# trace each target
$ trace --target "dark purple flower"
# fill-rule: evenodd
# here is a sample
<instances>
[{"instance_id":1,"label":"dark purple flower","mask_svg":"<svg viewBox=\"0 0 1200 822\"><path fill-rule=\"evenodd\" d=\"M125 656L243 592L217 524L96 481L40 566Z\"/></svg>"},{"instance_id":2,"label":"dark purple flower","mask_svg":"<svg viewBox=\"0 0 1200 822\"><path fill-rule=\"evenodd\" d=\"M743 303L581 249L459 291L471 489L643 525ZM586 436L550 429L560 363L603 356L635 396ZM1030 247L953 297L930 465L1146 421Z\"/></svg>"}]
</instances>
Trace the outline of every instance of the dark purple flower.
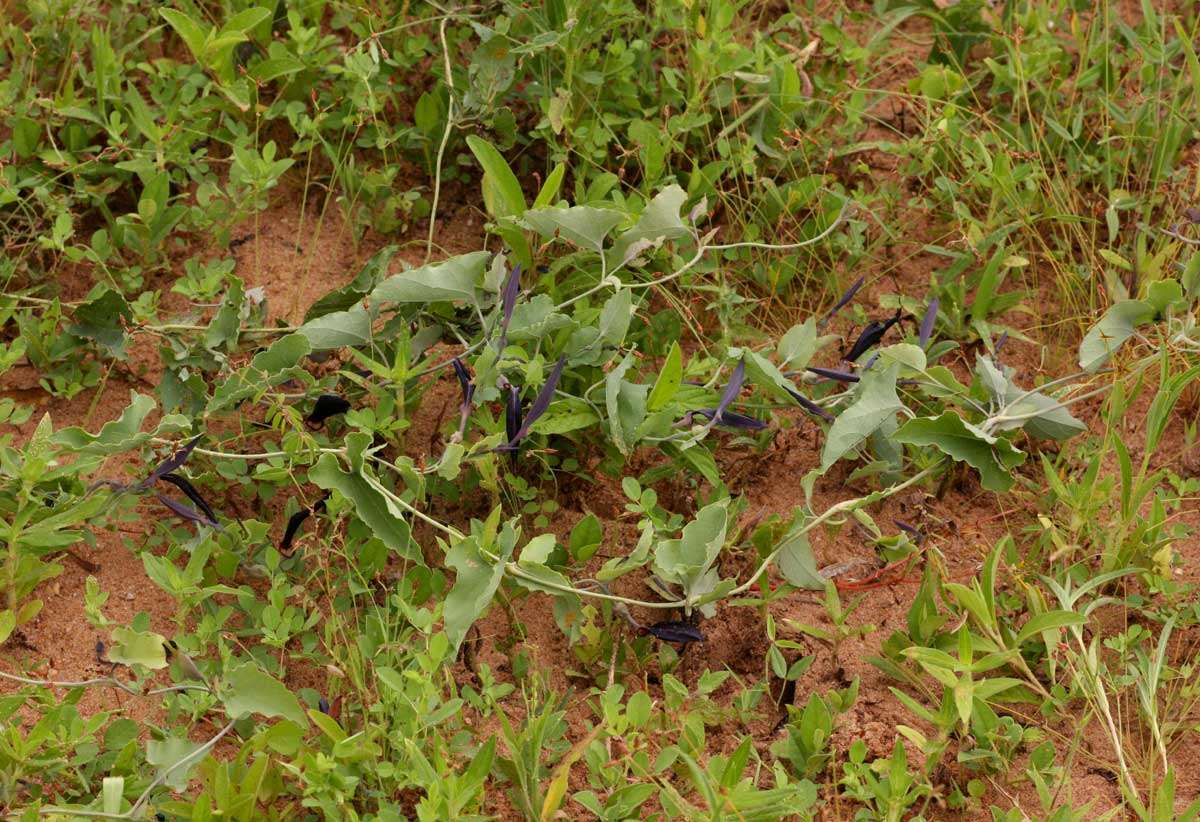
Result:
<instances>
[{"instance_id":1,"label":"dark purple flower","mask_svg":"<svg viewBox=\"0 0 1200 822\"><path fill-rule=\"evenodd\" d=\"M940 303L939 298L935 297L930 301L919 328L919 344L923 349L930 340L937 316Z\"/></svg>"},{"instance_id":2,"label":"dark purple flower","mask_svg":"<svg viewBox=\"0 0 1200 822\"><path fill-rule=\"evenodd\" d=\"M330 705L328 701L325 697L320 697L318 703L318 708L320 712L330 716L331 712Z\"/></svg>"},{"instance_id":3,"label":"dark purple flower","mask_svg":"<svg viewBox=\"0 0 1200 822\"><path fill-rule=\"evenodd\" d=\"M324 510L326 498L322 498L310 507L303 507L290 517L286 527L284 535L281 541L279 551L285 556L290 556L295 535L303 523L311 514Z\"/></svg>"},{"instance_id":4,"label":"dark purple flower","mask_svg":"<svg viewBox=\"0 0 1200 822\"><path fill-rule=\"evenodd\" d=\"M841 370L809 366L806 370L812 373L830 380L846 383L856 383L860 381L860 377L852 372Z\"/></svg>"},{"instance_id":5,"label":"dark purple flower","mask_svg":"<svg viewBox=\"0 0 1200 822\"><path fill-rule=\"evenodd\" d=\"M749 416L727 410L722 413L718 414L716 409L697 409L688 413L689 418L694 415L699 415L714 421L713 424L732 428L755 431L766 429L768 423ZM686 422L690 423L690 418Z\"/></svg>"},{"instance_id":6,"label":"dark purple flower","mask_svg":"<svg viewBox=\"0 0 1200 822\"><path fill-rule=\"evenodd\" d=\"M177 451L169 458L157 466L139 486L144 489L148 487L161 477L176 470L185 463L200 440L202 436L197 436Z\"/></svg>"},{"instance_id":7,"label":"dark purple flower","mask_svg":"<svg viewBox=\"0 0 1200 822\"><path fill-rule=\"evenodd\" d=\"M528 434L531 427L545 412L549 408L566 362L566 354L559 358L546 381L531 405L527 414L521 420L518 415L519 426L515 434L511 435L507 444L508 448L515 450L519 448L519 444ZM518 401L518 414L519 416L519 399Z\"/></svg>"},{"instance_id":8,"label":"dark purple flower","mask_svg":"<svg viewBox=\"0 0 1200 822\"><path fill-rule=\"evenodd\" d=\"M719 419L740 393L745 377L745 361L740 359L723 390L714 414L714 419Z\"/></svg>"},{"instance_id":9,"label":"dark purple flower","mask_svg":"<svg viewBox=\"0 0 1200 822\"><path fill-rule=\"evenodd\" d=\"M320 427L329 417L346 413L351 409L351 404L339 395L333 394L323 394L318 397L310 413L305 421L311 426Z\"/></svg>"},{"instance_id":10,"label":"dark purple flower","mask_svg":"<svg viewBox=\"0 0 1200 822\"><path fill-rule=\"evenodd\" d=\"M507 343L507 332L520 290L520 279L521 267L519 262L513 269L505 285L502 295L502 315L500 341L500 350L503 351Z\"/></svg>"},{"instance_id":11,"label":"dark purple flower","mask_svg":"<svg viewBox=\"0 0 1200 822\"><path fill-rule=\"evenodd\" d=\"M522 423L522 405L519 390L515 385L509 383L505 417L506 435L510 444L516 439Z\"/></svg>"},{"instance_id":12,"label":"dark purple flower","mask_svg":"<svg viewBox=\"0 0 1200 822\"><path fill-rule=\"evenodd\" d=\"M458 439L461 440L465 432L475 390L475 386L471 380L465 367L456 356L451 362L462 389L462 400L460 404L460 423L458 431Z\"/></svg>"},{"instance_id":13,"label":"dark purple flower","mask_svg":"<svg viewBox=\"0 0 1200 822\"><path fill-rule=\"evenodd\" d=\"M164 494L159 493L156 496L165 506L178 515L187 520L203 524L212 524L205 516L186 506L177 502Z\"/></svg>"},{"instance_id":14,"label":"dark purple flower","mask_svg":"<svg viewBox=\"0 0 1200 822\"><path fill-rule=\"evenodd\" d=\"M672 643L678 643L684 645L693 642L704 642L705 638L698 627L682 621L663 621L646 627L646 631L662 641Z\"/></svg>"},{"instance_id":15,"label":"dark purple flower","mask_svg":"<svg viewBox=\"0 0 1200 822\"><path fill-rule=\"evenodd\" d=\"M189 481L175 473L163 474L159 479L178 487L204 514L206 519L202 520L215 527L220 526L214 511Z\"/></svg>"},{"instance_id":16,"label":"dark purple flower","mask_svg":"<svg viewBox=\"0 0 1200 822\"><path fill-rule=\"evenodd\" d=\"M842 308L850 302L865 283L865 276L860 276L847 290L838 301L823 318L820 323L821 326L826 325L836 314Z\"/></svg>"},{"instance_id":17,"label":"dark purple flower","mask_svg":"<svg viewBox=\"0 0 1200 822\"><path fill-rule=\"evenodd\" d=\"M905 522L893 518L894 524L913 539L914 543L918 546L922 545L925 539L925 534L917 528Z\"/></svg>"},{"instance_id":18,"label":"dark purple flower","mask_svg":"<svg viewBox=\"0 0 1200 822\"><path fill-rule=\"evenodd\" d=\"M993 349L993 354L998 356L1008 339L1008 335L1007 331L1004 331L997 341Z\"/></svg>"},{"instance_id":19,"label":"dark purple flower","mask_svg":"<svg viewBox=\"0 0 1200 822\"><path fill-rule=\"evenodd\" d=\"M894 316L886 320L873 320L865 327L854 344L844 358L847 362L854 362L870 348L880 342L888 330L901 320L901 312L898 308Z\"/></svg>"},{"instance_id":20,"label":"dark purple flower","mask_svg":"<svg viewBox=\"0 0 1200 822\"><path fill-rule=\"evenodd\" d=\"M792 389L788 388L788 392L804 410L813 415L818 417L827 422L833 422L835 418L821 407L798 392Z\"/></svg>"}]
</instances>

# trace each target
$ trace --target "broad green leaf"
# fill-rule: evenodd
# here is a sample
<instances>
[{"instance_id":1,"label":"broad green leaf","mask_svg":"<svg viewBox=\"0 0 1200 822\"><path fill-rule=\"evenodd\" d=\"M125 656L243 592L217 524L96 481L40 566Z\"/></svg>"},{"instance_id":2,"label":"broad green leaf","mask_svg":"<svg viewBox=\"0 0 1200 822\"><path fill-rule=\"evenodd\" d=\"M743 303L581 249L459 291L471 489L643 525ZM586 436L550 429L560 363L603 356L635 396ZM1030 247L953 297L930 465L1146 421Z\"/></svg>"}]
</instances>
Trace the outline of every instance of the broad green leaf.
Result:
<instances>
[{"instance_id":1,"label":"broad green leaf","mask_svg":"<svg viewBox=\"0 0 1200 822\"><path fill-rule=\"evenodd\" d=\"M157 406L151 397L131 392L131 403L124 410L118 419L106 422L95 435L91 434L79 427L66 428L54 434L53 441L70 449L87 454L107 454L119 453L136 447L149 440L150 434L143 434L140 430L150 412Z\"/></svg>"},{"instance_id":2,"label":"broad green leaf","mask_svg":"<svg viewBox=\"0 0 1200 822\"><path fill-rule=\"evenodd\" d=\"M5 643L16 627L16 616L12 610L4 610L0 612L0 645Z\"/></svg>"},{"instance_id":3,"label":"broad green leaf","mask_svg":"<svg viewBox=\"0 0 1200 822\"><path fill-rule=\"evenodd\" d=\"M262 392L273 386L293 378L311 378L307 373L296 367L300 360L311 351L309 343L303 335L292 333L278 340L266 350L254 356L249 365L231 375L216 388L206 410L210 414L231 406Z\"/></svg>"},{"instance_id":4,"label":"broad green leaf","mask_svg":"<svg viewBox=\"0 0 1200 822\"><path fill-rule=\"evenodd\" d=\"M327 453L322 455L309 471L309 479L324 490L335 490L353 503L357 515L375 536L379 537L389 549L410 560L423 564L421 553L413 543L408 523L393 514L384 495L377 490L371 482L359 473L343 471L336 455Z\"/></svg>"},{"instance_id":5,"label":"broad green leaf","mask_svg":"<svg viewBox=\"0 0 1200 822\"><path fill-rule=\"evenodd\" d=\"M159 9L159 13L181 37L196 59L201 61L204 51L205 43L210 32L210 28L195 21L186 14L177 10L168 8L166 9Z\"/></svg>"},{"instance_id":6,"label":"broad green leaf","mask_svg":"<svg viewBox=\"0 0 1200 822\"><path fill-rule=\"evenodd\" d=\"M749 381L753 384L763 388L783 402L794 405L796 401L791 392L796 390L794 383L785 376L776 366L763 356L747 349L741 349L739 353L746 365L746 374ZM730 356L737 356L737 349L733 349Z\"/></svg>"},{"instance_id":7,"label":"broad green leaf","mask_svg":"<svg viewBox=\"0 0 1200 822\"><path fill-rule=\"evenodd\" d=\"M484 171L482 186L484 203L489 213L495 218L519 216L526 211L526 205L520 184L503 157L490 143L473 135L466 137L468 146Z\"/></svg>"},{"instance_id":8,"label":"broad green leaf","mask_svg":"<svg viewBox=\"0 0 1200 822\"><path fill-rule=\"evenodd\" d=\"M177 792L187 791L191 771L202 761L204 757L188 758L202 747L202 743L195 743L183 737L170 736L162 740L148 740L146 748L146 761L157 768L157 777L163 778L163 784ZM185 759L189 760L179 767L175 767Z\"/></svg>"},{"instance_id":9,"label":"broad green leaf","mask_svg":"<svg viewBox=\"0 0 1200 822\"><path fill-rule=\"evenodd\" d=\"M137 631L127 627L120 626L113 629L111 634L112 642L108 650L108 658L111 662L127 665L138 665L157 670L167 666L164 644L164 637L157 633Z\"/></svg>"},{"instance_id":10,"label":"broad green leaf","mask_svg":"<svg viewBox=\"0 0 1200 822\"><path fill-rule=\"evenodd\" d=\"M686 199L686 192L676 184L661 191L647 206L636 224L617 238L607 255L610 270L626 263L644 251L659 246L664 241L687 236L688 230L680 216L680 210Z\"/></svg>"},{"instance_id":11,"label":"broad green leaf","mask_svg":"<svg viewBox=\"0 0 1200 822\"><path fill-rule=\"evenodd\" d=\"M566 165L560 162L546 178L532 206L533 209L545 208L552 204L557 196L566 172Z\"/></svg>"},{"instance_id":12,"label":"broad green leaf","mask_svg":"<svg viewBox=\"0 0 1200 822\"><path fill-rule=\"evenodd\" d=\"M677 341L674 341L667 355L662 368L647 399L646 407L649 412L655 412L667 406L674 398L678 391L682 381L682 353Z\"/></svg>"},{"instance_id":13,"label":"broad green leaf","mask_svg":"<svg viewBox=\"0 0 1200 822\"><path fill-rule=\"evenodd\" d=\"M620 347L624 340L635 311L632 299L632 290L625 288L621 288L611 297L606 302L601 312L599 323L599 338L604 342L614 347Z\"/></svg>"},{"instance_id":14,"label":"broad green leaf","mask_svg":"<svg viewBox=\"0 0 1200 822\"><path fill-rule=\"evenodd\" d=\"M562 313L558 313L553 299L548 294L538 294L529 300L520 302L515 306L508 329L508 339L515 342L543 339L548 335L572 324L572 320Z\"/></svg>"},{"instance_id":15,"label":"broad green leaf","mask_svg":"<svg viewBox=\"0 0 1200 822\"><path fill-rule=\"evenodd\" d=\"M329 293L322 297L307 310L304 319L306 323L319 317L339 311L346 311L361 303L375 288L387 273L391 261L398 250L398 245L388 245L376 252L363 266L352 282Z\"/></svg>"},{"instance_id":16,"label":"broad green leaf","mask_svg":"<svg viewBox=\"0 0 1200 822\"><path fill-rule=\"evenodd\" d=\"M727 507L728 499L710 504L701 509L693 520L685 526L680 538L660 542L654 551L654 568L666 580L681 585L689 594L693 592L714 563L725 541L728 515Z\"/></svg>"},{"instance_id":17,"label":"broad green leaf","mask_svg":"<svg viewBox=\"0 0 1200 822\"><path fill-rule=\"evenodd\" d=\"M570 534L568 545L570 556L578 562L585 562L593 556L600 546L603 539L603 526L600 520L594 514L588 513L575 525ZM0 642L3 642L2 619L4 614L0 611Z\"/></svg>"},{"instance_id":18,"label":"broad green leaf","mask_svg":"<svg viewBox=\"0 0 1200 822\"><path fill-rule=\"evenodd\" d=\"M957 460L965 462L980 471L983 488L999 492L1008 490L1013 482L1011 470L1025 461L1025 454L1017 449L1006 439L991 436L965 421L951 410L935 418L920 418L908 421L895 434L896 441L921 446L933 446Z\"/></svg>"},{"instance_id":19,"label":"broad green leaf","mask_svg":"<svg viewBox=\"0 0 1200 822\"><path fill-rule=\"evenodd\" d=\"M91 291L85 302L71 311L74 322L66 329L69 334L94 341L110 355L119 359L124 359L127 339L123 324L133 319L132 310L123 296L106 285L99 285Z\"/></svg>"},{"instance_id":20,"label":"broad green leaf","mask_svg":"<svg viewBox=\"0 0 1200 822\"><path fill-rule=\"evenodd\" d=\"M228 715L234 720L251 713L269 717L284 717L302 727L307 727L307 717L296 696L281 682L259 669L255 663L247 662L231 670L222 691L222 698Z\"/></svg>"},{"instance_id":21,"label":"broad green leaf","mask_svg":"<svg viewBox=\"0 0 1200 822\"><path fill-rule=\"evenodd\" d=\"M610 372L606 379L606 407L612 439L622 454L627 455L632 451L635 441L635 431L645 417L648 386L629 383L623 379L624 375L633 365L634 357L631 351L617 367Z\"/></svg>"},{"instance_id":22,"label":"broad green leaf","mask_svg":"<svg viewBox=\"0 0 1200 822\"><path fill-rule=\"evenodd\" d=\"M469 629L489 606L504 574L504 564L508 559L508 554L502 554L497 562L493 563L483 556L479 549L477 539L472 536L457 541L446 554L445 564L456 572L455 584L444 600L443 619L444 630L454 652L459 648Z\"/></svg>"},{"instance_id":23,"label":"broad green leaf","mask_svg":"<svg viewBox=\"0 0 1200 822\"><path fill-rule=\"evenodd\" d=\"M819 345L815 321L812 317L802 323L794 326L779 340L776 352L783 369L798 370L806 367L817 350Z\"/></svg>"},{"instance_id":24,"label":"broad green leaf","mask_svg":"<svg viewBox=\"0 0 1200 822\"><path fill-rule=\"evenodd\" d=\"M835 462L873 433L877 428L900 411L902 405L896 392L896 383L899 366L893 365L885 369L867 371L858 387L857 397L852 404L839 414L829 429L822 455L821 470L825 471Z\"/></svg>"},{"instance_id":25,"label":"broad green leaf","mask_svg":"<svg viewBox=\"0 0 1200 822\"><path fill-rule=\"evenodd\" d=\"M1089 331L1081 343L1079 351L1079 364L1084 370L1093 371L1101 367L1116 350L1130 337L1135 333L1136 327L1152 320L1155 312L1154 308L1150 303L1140 300L1123 300L1112 305Z\"/></svg>"},{"instance_id":26,"label":"broad green leaf","mask_svg":"<svg viewBox=\"0 0 1200 822\"><path fill-rule=\"evenodd\" d=\"M307 322L298 329L296 333L304 337L308 342L312 351L319 351L339 348L347 346L359 346L367 344L371 338L371 319L369 313L361 307L356 307L349 310L335 312L323 315Z\"/></svg>"},{"instance_id":27,"label":"broad green leaf","mask_svg":"<svg viewBox=\"0 0 1200 822\"><path fill-rule=\"evenodd\" d=\"M560 238L585 249L600 252L607 236L623 219L622 213L613 209L598 208L590 206L575 206L570 208L548 208L526 211L521 219L524 224L546 238Z\"/></svg>"},{"instance_id":28,"label":"broad green leaf","mask_svg":"<svg viewBox=\"0 0 1200 822\"><path fill-rule=\"evenodd\" d=\"M824 590L826 586L825 580L819 574L807 534L798 533L785 536L779 548L777 563L779 570L790 584L802 589L815 590Z\"/></svg>"},{"instance_id":29,"label":"broad green leaf","mask_svg":"<svg viewBox=\"0 0 1200 822\"><path fill-rule=\"evenodd\" d=\"M1050 631L1072 626L1084 625L1087 621L1083 615L1068 611L1057 610L1040 613L1034 616L1025 623L1020 630L1015 640L1015 646L1018 646L1037 635Z\"/></svg>"},{"instance_id":30,"label":"broad green leaf","mask_svg":"<svg viewBox=\"0 0 1200 822\"><path fill-rule=\"evenodd\" d=\"M1022 428L1034 438L1065 440L1088 429L1086 425L1075 418L1059 403L1051 397L1039 392L1026 392L1011 380L1011 369L1001 369L986 356L977 355L977 371L983 384L998 404L1006 408L1005 415L1012 417L1023 417L1028 414L1037 414L1029 418L1001 421L994 428L1000 431Z\"/></svg>"},{"instance_id":31,"label":"broad green leaf","mask_svg":"<svg viewBox=\"0 0 1200 822\"><path fill-rule=\"evenodd\" d=\"M233 350L237 344L242 321L245 299L245 290L243 281L239 278L230 275L226 278L228 286L220 307L205 333L205 346L211 350Z\"/></svg>"},{"instance_id":32,"label":"broad green leaf","mask_svg":"<svg viewBox=\"0 0 1200 822\"><path fill-rule=\"evenodd\" d=\"M248 72L251 78L260 83L266 83L282 77L298 73L306 68L304 63L289 55L284 54L271 57L257 62Z\"/></svg>"},{"instance_id":33,"label":"broad green leaf","mask_svg":"<svg viewBox=\"0 0 1200 822\"><path fill-rule=\"evenodd\" d=\"M370 295L371 302L424 303L442 301L463 301L478 304L476 293L481 286L483 276L490 254L484 250L454 257L442 262L425 265L396 274L381 282Z\"/></svg>"}]
</instances>

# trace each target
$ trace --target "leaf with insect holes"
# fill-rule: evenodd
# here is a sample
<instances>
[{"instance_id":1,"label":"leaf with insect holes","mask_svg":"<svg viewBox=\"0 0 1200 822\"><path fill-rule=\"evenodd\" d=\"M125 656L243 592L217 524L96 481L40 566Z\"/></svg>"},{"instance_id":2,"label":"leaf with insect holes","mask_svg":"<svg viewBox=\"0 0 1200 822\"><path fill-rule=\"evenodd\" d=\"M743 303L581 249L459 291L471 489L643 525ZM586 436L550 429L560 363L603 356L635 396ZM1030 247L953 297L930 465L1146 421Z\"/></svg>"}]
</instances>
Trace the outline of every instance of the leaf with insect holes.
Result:
<instances>
[{"instance_id":1,"label":"leaf with insect holes","mask_svg":"<svg viewBox=\"0 0 1200 822\"><path fill-rule=\"evenodd\" d=\"M627 456L632 452L636 439L636 429L646 417L646 398L649 391L648 386L627 382L623 378L635 362L632 351L606 377L605 386L606 407L609 420L610 434L619 451Z\"/></svg>"},{"instance_id":2,"label":"leaf with insect holes","mask_svg":"<svg viewBox=\"0 0 1200 822\"><path fill-rule=\"evenodd\" d=\"M656 573L667 581L680 585L689 594L698 589L701 581L711 568L725 542L728 514L727 499L707 505L701 509L693 520L685 526L680 538L660 542L655 550L653 563Z\"/></svg>"},{"instance_id":3,"label":"leaf with insect holes","mask_svg":"<svg viewBox=\"0 0 1200 822\"><path fill-rule=\"evenodd\" d=\"M680 210L687 197L686 192L677 185L671 185L654 197L644 210L634 227L623 233L616 239L606 256L608 266L610 270L627 263L644 251L656 247L665 241L687 236L689 232L680 216Z\"/></svg>"},{"instance_id":4,"label":"leaf with insect holes","mask_svg":"<svg viewBox=\"0 0 1200 822\"><path fill-rule=\"evenodd\" d=\"M598 252L602 250L605 238L623 219L622 213L616 210L589 206L576 206L568 208L545 208L526 211L520 221L546 239L560 238L582 248Z\"/></svg>"},{"instance_id":5,"label":"leaf with insect holes","mask_svg":"<svg viewBox=\"0 0 1200 822\"><path fill-rule=\"evenodd\" d=\"M855 401L837 416L829 430L822 454L820 470L824 471L872 434L875 430L901 410L902 404L896 392L896 384L899 366L893 365L885 369L877 369L866 373L859 384Z\"/></svg>"},{"instance_id":6,"label":"leaf with insect holes","mask_svg":"<svg viewBox=\"0 0 1200 822\"><path fill-rule=\"evenodd\" d=\"M278 680L259 669L255 663L247 662L235 668L229 673L221 692L226 711L232 720L251 714L256 714L267 717L283 717L303 727L308 727L307 716L294 693Z\"/></svg>"},{"instance_id":7,"label":"leaf with insect holes","mask_svg":"<svg viewBox=\"0 0 1200 822\"><path fill-rule=\"evenodd\" d=\"M396 274L382 281L371 293L369 299L372 304L383 303L424 303L446 301L460 301L478 305L477 290L482 287L484 273L491 254L485 251L479 251L453 257L441 262L425 265Z\"/></svg>"},{"instance_id":8,"label":"leaf with insect holes","mask_svg":"<svg viewBox=\"0 0 1200 822\"><path fill-rule=\"evenodd\" d=\"M1007 491L1013 484L1012 469L1024 462L1026 455L1006 439L991 436L965 421L951 410L935 418L921 418L910 420L900 427L893 437L898 442L921 446L933 446L955 459L969 464L980 472L982 484L985 489L998 492Z\"/></svg>"}]
</instances>

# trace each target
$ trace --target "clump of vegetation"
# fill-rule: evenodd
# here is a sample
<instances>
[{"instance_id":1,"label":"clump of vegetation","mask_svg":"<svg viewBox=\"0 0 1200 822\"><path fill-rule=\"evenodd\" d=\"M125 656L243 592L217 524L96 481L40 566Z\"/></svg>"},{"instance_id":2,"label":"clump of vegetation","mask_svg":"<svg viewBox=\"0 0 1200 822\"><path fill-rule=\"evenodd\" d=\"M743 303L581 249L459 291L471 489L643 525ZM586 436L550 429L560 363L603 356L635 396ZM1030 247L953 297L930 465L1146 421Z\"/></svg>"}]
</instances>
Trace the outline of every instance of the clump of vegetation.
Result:
<instances>
[{"instance_id":1,"label":"clump of vegetation","mask_svg":"<svg viewBox=\"0 0 1200 822\"><path fill-rule=\"evenodd\" d=\"M0 303L0 719L0 803L13 818L658 819L1200 817L1200 790L1189 748L1195 738L1197 457L1200 362L1200 239L1193 112L1200 101L1197 10L1092 3L880 0L869 13L830 3L661 2L429 4L50 2L27 5L0 25L0 208L5 234ZM49 618L69 620L59 658L47 652Z\"/></svg>"}]
</instances>

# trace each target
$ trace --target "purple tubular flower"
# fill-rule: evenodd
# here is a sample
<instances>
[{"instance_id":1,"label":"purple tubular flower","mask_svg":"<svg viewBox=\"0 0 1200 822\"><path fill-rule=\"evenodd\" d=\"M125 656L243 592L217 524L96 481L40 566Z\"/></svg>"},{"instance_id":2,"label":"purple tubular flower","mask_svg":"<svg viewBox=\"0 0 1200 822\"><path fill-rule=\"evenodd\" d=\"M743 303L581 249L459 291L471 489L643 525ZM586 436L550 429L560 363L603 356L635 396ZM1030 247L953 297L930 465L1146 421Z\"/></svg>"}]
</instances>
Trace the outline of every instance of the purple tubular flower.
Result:
<instances>
[{"instance_id":1,"label":"purple tubular flower","mask_svg":"<svg viewBox=\"0 0 1200 822\"><path fill-rule=\"evenodd\" d=\"M865 283L865 276L860 276L847 290L838 301L823 318L820 323L821 327L826 324L844 307L850 302Z\"/></svg>"},{"instance_id":2,"label":"purple tubular flower","mask_svg":"<svg viewBox=\"0 0 1200 822\"><path fill-rule=\"evenodd\" d=\"M662 641L672 643L678 643L684 645L693 642L704 642L705 638L698 627L682 621L663 621L646 627L646 631Z\"/></svg>"},{"instance_id":3,"label":"purple tubular flower","mask_svg":"<svg viewBox=\"0 0 1200 822\"><path fill-rule=\"evenodd\" d=\"M284 556L290 556L292 552L292 545L295 535L303 523L311 514L324 510L327 495L309 507L303 507L289 518L279 549Z\"/></svg>"},{"instance_id":4,"label":"purple tubular flower","mask_svg":"<svg viewBox=\"0 0 1200 822\"><path fill-rule=\"evenodd\" d=\"M700 415L714 421L713 424L732 428L755 431L762 430L768 427L768 423L749 416L727 410L719 414L716 409L698 409L687 413L686 424L690 424L690 416L695 415Z\"/></svg>"},{"instance_id":5,"label":"purple tubular flower","mask_svg":"<svg viewBox=\"0 0 1200 822\"><path fill-rule=\"evenodd\" d=\"M509 384L508 389L509 393L506 404L506 413L505 418L506 430L509 446L515 440L520 430L522 421L522 412L520 394L516 386Z\"/></svg>"},{"instance_id":6,"label":"purple tubular flower","mask_svg":"<svg viewBox=\"0 0 1200 822\"><path fill-rule=\"evenodd\" d=\"M179 516L190 521L203 524L213 524L205 516L186 506L177 502L164 494L160 493L156 495L158 499L162 503L173 512Z\"/></svg>"},{"instance_id":7,"label":"purple tubular flower","mask_svg":"<svg viewBox=\"0 0 1200 822\"><path fill-rule=\"evenodd\" d=\"M452 361L452 365L461 387L463 396L460 406L460 423L458 431L458 436L460 440L465 432L475 388L465 367L456 356Z\"/></svg>"},{"instance_id":8,"label":"purple tubular flower","mask_svg":"<svg viewBox=\"0 0 1200 822\"><path fill-rule=\"evenodd\" d=\"M511 434L507 446L512 449L517 449L521 440L528 435L530 428L538 418L544 414L551 404L556 387L561 377L566 361L566 354L559 358L546 381L531 405L523 420L519 419L519 426L515 434Z\"/></svg>"},{"instance_id":9,"label":"purple tubular flower","mask_svg":"<svg viewBox=\"0 0 1200 822\"><path fill-rule=\"evenodd\" d=\"M350 402L336 394L322 394L317 399L311 411L304 421L310 425L316 427L321 427L329 417L346 413L352 408Z\"/></svg>"},{"instance_id":10,"label":"purple tubular flower","mask_svg":"<svg viewBox=\"0 0 1200 822\"><path fill-rule=\"evenodd\" d=\"M854 362L870 348L880 342L888 330L901 320L901 312L898 308L894 316L883 321L877 320L872 321L865 327L848 353L844 357L845 361Z\"/></svg>"},{"instance_id":11,"label":"purple tubular flower","mask_svg":"<svg viewBox=\"0 0 1200 822\"><path fill-rule=\"evenodd\" d=\"M203 512L206 518L204 521L215 527L219 527L219 523L213 510L189 481L174 473L161 475L160 479L177 487Z\"/></svg>"},{"instance_id":12,"label":"purple tubular flower","mask_svg":"<svg viewBox=\"0 0 1200 822\"><path fill-rule=\"evenodd\" d=\"M797 391L789 388L787 391L805 411L827 422L834 422L834 417L818 405Z\"/></svg>"},{"instance_id":13,"label":"purple tubular flower","mask_svg":"<svg viewBox=\"0 0 1200 822\"><path fill-rule=\"evenodd\" d=\"M993 349L993 355L999 355L1000 351L1008 340L1008 335L1007 331L1003 331L996 343Z\"/></svg>"},{"instance_id":14,"label":"purple tubular flower","mask_svg":"<svg viewBox=\"0 0 1200 822\"><path fill-rule=\"evenodd\" d=\"M935 297L930 301L919 328L919 344L923 349L931 338L932 333L937 316L940 303L939 298Z\"/></svg>"},{"instance_id":15,"label":"purple tubular flower","mask_svg":"<svg viewBox=\"0 0 1200 822\"><path fill-rule=\"evenodd\" d=\"M900 520L894 519L893 521L895 525L912 538L917 546L922 545L925 539L925 534L917 528L907 523Z\"/></svg>"},{"instance_id":16,"label":"purple tubular flower","mask_svg":"<svg viewBox=\"0 0 1200 822\"><path fill-rule=\"evenodd\" d=\"M202 437L197 436L155 468L140 485L141 488L147 488L160 478L174 471L183 465L188 459Z\"/></svg>"},{"instance_id":17,"label":"purple tubular flower","mask_svg":"<svg viewBox=\"0 0 1200 822\"><path fill-rule=\"evenodd\" d=\"M500 344L501 352L506 347L508 328L520 290L520 279L521 267L519 262L511 272L502 293L502 314Z\"/></svg>"},{"instance_id":18,"label":"purple tubular flower","mask_svg":"<svg viewBox=\"0 0 1200 822\"><path fill-rule=\"evenodd\" d=\"M745 375L745 363L742 359L735 368L728 382L722 392L718 405L715 410L714 419L718 419L722 417L729 406L739 394L744 383Z\"/></svg>"},{"instance_id":19,"label":"purple tubular flower","mask_svg":"<svg viewBox=\"0 0 1200 822\"><path fill-rule=\"evenodd\" d=\"M806 367L807 371L830 380L846 383L856 383L860 381L860 377L852 372L842 370L817 367Z\"/></svg>"}]
</instances>

